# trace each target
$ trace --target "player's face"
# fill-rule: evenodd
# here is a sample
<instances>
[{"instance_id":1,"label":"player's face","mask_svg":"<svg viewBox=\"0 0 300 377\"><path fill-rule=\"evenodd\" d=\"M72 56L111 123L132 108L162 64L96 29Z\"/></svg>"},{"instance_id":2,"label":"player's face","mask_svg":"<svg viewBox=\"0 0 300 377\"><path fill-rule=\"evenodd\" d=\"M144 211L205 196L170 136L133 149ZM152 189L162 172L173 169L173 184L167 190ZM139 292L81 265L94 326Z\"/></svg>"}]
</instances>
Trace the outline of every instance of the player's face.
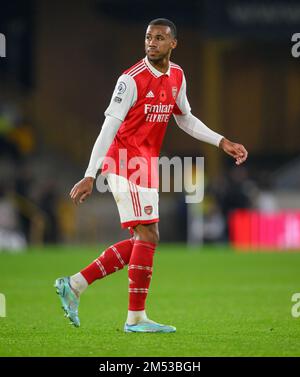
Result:
<instances>
[{"instance_id":1,"label":"player's face","mask_svg":"<svg viewBox=\"0 0 300 377\"><path fill-rule=\"evenodd\" d=\"M153 25L149 25L146 31L145 42L145 51L147 56L150 61L159 61L165 58L169 58L172 50L176 47L177 43L176 39L173 38L170 27L168 26Z\"/></svg>"}]
</instances>

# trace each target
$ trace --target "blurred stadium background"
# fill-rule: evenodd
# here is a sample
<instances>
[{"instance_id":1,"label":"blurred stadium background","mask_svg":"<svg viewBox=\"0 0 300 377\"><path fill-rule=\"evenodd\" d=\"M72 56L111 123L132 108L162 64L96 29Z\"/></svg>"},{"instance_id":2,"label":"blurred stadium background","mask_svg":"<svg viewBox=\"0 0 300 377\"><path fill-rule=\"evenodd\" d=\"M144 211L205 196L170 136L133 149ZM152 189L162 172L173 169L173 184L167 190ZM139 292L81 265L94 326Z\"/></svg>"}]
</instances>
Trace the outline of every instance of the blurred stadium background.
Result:
<instances>
[{"instance_id":1,"label":"blurred stadium background","mask_svg":"<svg viewBox=\"0 0 300 377\"><path fill-rule=\"evenodd\" d=\"M80 0L68 1L0 0L0 31L6 38L6 56L0 58L0 299L7 298L7 318L0 318L0 356L101 355L123 356L276 355L299 355L299 324L291 315L291 296L299 290L299 260L300 240L300 165L299 148L300 126L300 59L292 56L292 35L300 31L300 1L240 1L207 0L165 1L158 4L140 0ZM125 271L90 288L82 299L81 313L82 329L66 328L52 285L57 276L76 272L96 257L107 244L129 236L120 227L117 209L111 194L94 193L85 204L76 209L69 199L70 188L83 176L116 81L121 72L144 55L144 34L147 23L158 16L174 20L179 32L179 44L171 60L184 67L192 111L211 128L233 140L244 144L249 152L249 160L238 169L232 160L216 148L197 141L185 134L171 121L162 150L163 156L205 156L205 196L202 204L187 206L181 193L160 193L160 229L162 245L158 249L149 304L153 318L176 325L179 329L175 337L159 341L155 338L129 339L121 331L127 303L127 276ZM196 252L189 252L187 245L193 245ZM234 253L235 249L253 253Z\"/></svg>"},{"instance_id":2,"label":"blurred stadium background","mask_svg":"<svg viewBox=\"0 0 300 377\"><path fill-rule=\"evenodd\" d=\"M69 199L68 194L73 184L83 176L93 144L99 132L112 91L119 74L143 55L144 32L148 21L161 15L173 19L179 29L179 44L172 59L184 68L187 78L189 99L194 113L211 128L233 140L243 143L249 151L250 156L245 166L236 168L232 160L213 147L196 141L182 132L172 120L163 147L162 156L205 156L205 200L198 208L188 209L179 193L161 194L160 208L161 216L160 229L162 242L184 242L188 239L194 244L209 243L223 243L234 242L238 247L287 248L300 248L299 190L300 178L299 142L300 130L300 60L291 55L291 36L298 31L300 23L300 1L187 1L183 3L166 0L157 8L144 1L106 0L68 1L52 1L14 0L0 2L0 32L6 36L6 58L0 58L0 236L0 249L24 249L28 245L110 242L122 237L117 210L111 195L95 193L81 208L75 208ZM233 217L229 216L237 209L241 211ZM194 226L187 226L188 217ZM268 232L267 240L260 234Z\"/></svg>"},{"instance_id":3,"label":"blurred stadium background","mask_svg":"<svg viewBox=\"0 0 300 377\"><path fill-rule=\"evenodd\" d=\"M300 1L187 1L183 9L181 3L166 0L157 7L149 7L145 1L107 0L74 1L71 6L68 1L1 1L0 30L6 37L6 58L0 58L0 148L1 153L0 178L0 249L25 249L26 245L52 243L87 243L110 242L121 236L117 211L111 195L95 193L84 206L78 209L73 207L67 195L73 184L83 176L93 144L99 132L116 80L122 71L144 55L143 48L145 27L148 21L158 16L167 16L177 24L179 32L179 45L172 59L184 68L187 78L189 99L194 113L211 128L233 140L243 143L249 151L249 159L245 166L236 169L232 161L213 147L198 142L182 132L172 120L163 147L162 156L205 156L205 200L198 208L193 208L191 217L182 197L179 193L162 194L160 204L161 219L160 228L162 241L202 243L226 243L230 240L240 247L300 248L299 190L300 178L299 142L300 130L300 62L291 53L291 37L300 27ZM263 229L270 229L266 240L261 234ZM244 209L231 219L230 214L237 209ZM188 218L193 222L193 226L187 226Z\"/></svg>"}]
</instances>

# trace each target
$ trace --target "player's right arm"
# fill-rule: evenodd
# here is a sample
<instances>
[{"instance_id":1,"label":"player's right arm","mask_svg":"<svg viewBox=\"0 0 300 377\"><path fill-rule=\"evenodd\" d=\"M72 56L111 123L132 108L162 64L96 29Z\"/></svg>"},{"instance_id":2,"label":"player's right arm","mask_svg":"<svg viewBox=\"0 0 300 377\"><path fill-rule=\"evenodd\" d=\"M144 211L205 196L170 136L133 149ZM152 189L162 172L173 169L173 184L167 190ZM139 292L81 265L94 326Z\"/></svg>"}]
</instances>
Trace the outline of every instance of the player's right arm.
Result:
<instances>
[{"instance_id":1,"label":"player's right arm","mask_svg":"<svg viewBox=\"0 0 300 377\"><path fill-rule=\"evenodd\" d=\"M92 151L89 164L85 174L84 178L74 185L70 193L70 197L76 205L83 202L87 197L91 195L93 188L94 181L96 177L97 173L101 166L104 158L122 122L122 121L116 118L112 117L108 115L105 120L100 133L97 138Z\"/></svg>"},{"instance_id":2,"label":"player's right arm","mask_svg":"<svg viewBox=\"0 0 300 377\"><path fill-rule=\"evenodd\" d=\"M135 82L131 76L126 75L122 75L119 79L116 86L109 105L105 112L106 117L100 133L97 138L92 151L88 167L85 173L84 178L75 184L70 193L70 197L76 205L83 202L92 192L95 179L98 171L101 167L106 154L130 108L132 107L136 100L137 94Z\"/></svg>"}]
</instances>

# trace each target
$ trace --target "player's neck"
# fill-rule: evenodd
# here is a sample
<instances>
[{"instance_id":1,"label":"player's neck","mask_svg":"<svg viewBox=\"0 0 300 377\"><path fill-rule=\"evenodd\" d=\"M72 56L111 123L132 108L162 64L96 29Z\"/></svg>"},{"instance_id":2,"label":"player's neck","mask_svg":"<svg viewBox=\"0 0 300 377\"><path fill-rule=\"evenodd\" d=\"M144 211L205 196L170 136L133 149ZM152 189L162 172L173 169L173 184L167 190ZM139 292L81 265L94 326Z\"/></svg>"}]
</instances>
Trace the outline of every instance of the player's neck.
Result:
<instances>
[{"instance_id":1,"label":"player's neck","mask_svg":"<svg viewBox=\"0 0 300 377\"><path fill-rule=\"evenodd\" d=\"M167 58L165 58L159 61L154 62L148 59L149 63L156 69L161 72L165 74L168 71L169 67L169 59Z\"/></svg>"}]
</instances>

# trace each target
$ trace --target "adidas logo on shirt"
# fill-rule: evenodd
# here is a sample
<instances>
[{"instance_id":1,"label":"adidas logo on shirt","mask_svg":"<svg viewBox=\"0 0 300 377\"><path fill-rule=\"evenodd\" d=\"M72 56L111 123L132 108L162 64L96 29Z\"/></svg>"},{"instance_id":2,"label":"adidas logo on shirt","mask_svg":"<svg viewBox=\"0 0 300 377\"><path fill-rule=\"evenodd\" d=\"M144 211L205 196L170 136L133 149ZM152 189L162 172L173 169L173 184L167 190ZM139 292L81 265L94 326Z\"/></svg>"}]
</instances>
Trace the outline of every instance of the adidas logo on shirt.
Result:
<instances>
[{"instance_id":1,"label":"adidas logo on shirt","mask_svg":"<svg viewBox=\"0 0 300 377\"><path fill-rule=\"evenodd\" d=\"M154 98L154 95L152 91L151 90L147 93L146 98Z\"/></svg>"}]
</instances>

